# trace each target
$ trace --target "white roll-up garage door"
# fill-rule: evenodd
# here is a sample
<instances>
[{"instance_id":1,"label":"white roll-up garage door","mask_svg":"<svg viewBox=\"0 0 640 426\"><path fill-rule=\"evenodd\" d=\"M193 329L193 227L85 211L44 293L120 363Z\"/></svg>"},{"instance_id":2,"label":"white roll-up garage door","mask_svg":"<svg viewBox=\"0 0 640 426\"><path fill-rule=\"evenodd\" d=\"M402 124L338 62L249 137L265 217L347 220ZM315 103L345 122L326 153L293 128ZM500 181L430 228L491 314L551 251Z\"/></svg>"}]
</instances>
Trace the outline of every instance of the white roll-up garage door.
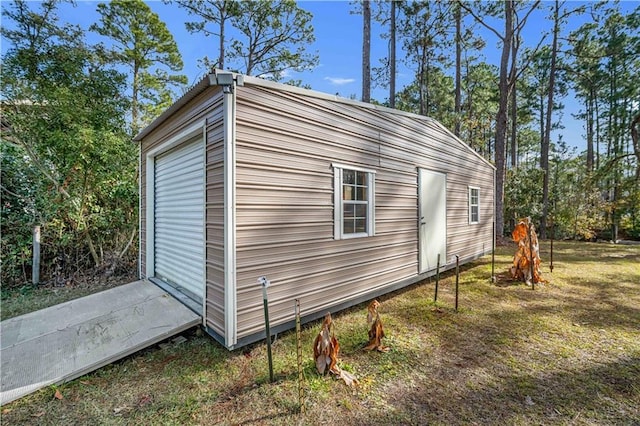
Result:
<instances>
[{"instance_id":1,"label":"white roll-up garage door","mask_svg":"<svg viewBox=\"0 0 640 426\"><path fill-rule=\"evenodd\" d=\"M201 301L204 293L204 156L202 136L200 136L182 145L158 156L155 160L154 181L154 230L155 276L170 284L176 285L185 289Z\"/></svg>"}]
</instances>

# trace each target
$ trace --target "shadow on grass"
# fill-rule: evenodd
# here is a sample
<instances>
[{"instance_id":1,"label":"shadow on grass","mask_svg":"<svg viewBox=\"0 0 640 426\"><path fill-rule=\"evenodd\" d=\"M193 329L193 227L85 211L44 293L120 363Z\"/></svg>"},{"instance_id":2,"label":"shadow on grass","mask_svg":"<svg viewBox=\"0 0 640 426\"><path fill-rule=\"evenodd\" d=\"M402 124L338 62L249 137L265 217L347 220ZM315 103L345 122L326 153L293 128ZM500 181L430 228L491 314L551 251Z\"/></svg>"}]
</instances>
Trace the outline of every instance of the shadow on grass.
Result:
<instances>
[{"instance_id":1,"label":"shadow on grass","mask_svg":"<svg viewBox=\"0 0 640 426\"><path fill-rule=\"evenodd\" d=\"M626 358L581 370L556 372L534 376L515 373L502 378L492 385L478 389L466 388L463 392L451 395L446 387L432 387L427 383L418 384L415 391L408 391L395 401L392 412L400 412L411 418L409 422L397 422L405 424L445 423L450 424L497 424L530 423L537 424L574 422L580 415L583 422L602 424L638 424L640 420L640 406L636 403L640 397L640 355ZM386 414L367 418L362 424L395 424L392 418Z\"/></svg>"}]
</instances>

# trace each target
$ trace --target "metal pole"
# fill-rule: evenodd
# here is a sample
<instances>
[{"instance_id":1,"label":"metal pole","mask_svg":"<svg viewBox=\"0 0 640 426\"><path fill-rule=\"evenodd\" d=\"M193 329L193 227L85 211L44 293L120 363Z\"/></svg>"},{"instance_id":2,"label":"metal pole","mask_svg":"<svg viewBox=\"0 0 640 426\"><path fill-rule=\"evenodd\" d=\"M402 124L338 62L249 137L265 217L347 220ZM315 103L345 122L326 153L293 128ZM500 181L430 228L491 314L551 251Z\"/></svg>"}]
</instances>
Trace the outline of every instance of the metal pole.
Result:
<instances>
[{"instance_id":1,"label":"metal pole","mask_svg":"<svg viewBox=\"0 0 640 426\"><path fill-rule=\"evenodd\" d=\"M268 303L267 292L267 288L270 284L269 280L263 276L258 279L258 282L262 285L263 299L263 303L265 320L266 338L267 346L267 350L269 369L269 376L270 382L274 382L273 373L272 353L271 346L271 338L269 320Z\"/></svg>"},{"instance_id":2,"label":"metal pole","mask_svg":"<svg viewBox=\"0 0 640 426\"><path fill-rule=\"evenodd\" d=\"M437 258L436 276L435 287L434 303L437 302L438 291L439 277L440 257L440 253L438 253Z\"/></svg>"},{"instance_id":3,"label":"metal pole","mask_svg":"<svg viewBox=\"0 0 640 426\"><path fill-rule=\"evenodd\" d=\"M531 280L532 290L535 290L534 264L533 248L532 237L531 226L532 228L532 222L530 218L529 220L528 233L529 240L530 256L529 263L530 261L530 270Z\"/></svg>"},{"instance_id":4,"label":"metal pole","mask_svg":"<svg viewBox=\"0 0 640 426\"><path fill-rule=\"evenodd\" d=\"M32 274L32 282L34 286L39 285L40 260L40 226L35 226L33 230L33 251Z\"/></svg>"},{"instance_id":5,"label":"metal pole","mask_svg":"<svg viewBox=\"0 0 640 426\"><path fill-rule=\"evenodd\" d=\"M298 381L298 395L300 411L301 413L305 413L304 396L303 382L304 382L303 370L302 361L301 325L300 316L300 306L299 299L295 299L295 311L296 331L297 353Z\"/></svg>"},{"instance_id":6,"label":"metal pole","mask_svg":"<svg viewBox=\"0 0 640 426\"><path fill-rule=\"evenodd\" d=\"M495 270L495 221L493 221L492 226L492 260L491 279L492 283L496 283Z\"/></svg>"},{"instance_id":7,"label":"metal pole","mask_svg":"<svg viewBox=\"0 0 640 426\"><path fill-rule=\"evenodd\" d=\"M554 223L552 217L551 219L551 231L550 250L550 271L552 274L553 270L553 244L555 229Z\"/></svg>"},{"instance_id":8,"label":"metal pole","mask_svg":"<svg viewBox=\"0 0 640 426\"><path fill-rule=\"evenodd\" d=\"M456 272L455 293L455 310L457 313L458 309L458 305L459 287L459 257L460 256L456 255Z\"/></svg>"}]
</instances>

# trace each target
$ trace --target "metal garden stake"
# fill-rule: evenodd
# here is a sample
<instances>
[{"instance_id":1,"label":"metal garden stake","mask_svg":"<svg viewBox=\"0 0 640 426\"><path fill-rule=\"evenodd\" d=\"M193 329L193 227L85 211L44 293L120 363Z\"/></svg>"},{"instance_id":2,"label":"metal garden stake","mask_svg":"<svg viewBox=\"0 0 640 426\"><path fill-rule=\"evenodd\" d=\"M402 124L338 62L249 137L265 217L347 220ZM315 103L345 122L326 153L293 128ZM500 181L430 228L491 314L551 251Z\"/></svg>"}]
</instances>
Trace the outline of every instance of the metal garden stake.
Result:
<instances>
[{"instance_id":1,"label":"metal garden stake","mask_svg":"<svg viewBox=\"0 0 640 426\"><path fill-rule=\"evenodd\" d=\"M271 349L271 338L269 320L267 288L270 284L269 280L265 276L261 276L263 277L258 278L258 282L262 285L265 322L267 349L269 369L269 376L270 382L274 382L273 375L272 351Z\"/></svg>"},{"instance_id":2,"label":"metal garden stake","mask_svg":"<svg viewBox=\"0 0 640 426\"><path fill-rule=\"evenodd\" d=\"M301 330L300 307L299 299L295 299L295 313L296 331L297 353L298 381L298 401L301 414L305 412L304 397L304 390L303 386L304 378L303 374L302 355Z\"/></svg>"},{"instance_id":3,"label":"metal garden stake","mask_svg":"<svg viewBox=\"0 0 640 426\"><path fill-rule=\"evenodd\" d=\"M551 228L550 249L550 271L552 274L553 270L553 242L555 234L555 228L553 220L553 216L551 216L550 220L551 224Z\"/></svg>"},{"instance_id":4,"label":"metal garden stake","mask_svg":"<svg viewBox=\"0 0 640 426\"><path fill-rule=\"evenodd\" d=\"M455 293L455 310L457 313L458 309L458 300L459 290L458 292L459 284L459 257L460 256L456 255L456 272Z\"/></svg>"},{"instance_id":5,"label":"metal garden stake","mask_svg":"<svg viewBox=\"0 0 640 426\"><path fill-rule=\"evenodd\" d=\"M492 224L492 262L491 279L492 283L496 283L495 270L495 220Z\"/></svg>"},{"instance_id":6,"label":"metal garden stake","mask_svg":"<svg viewBox=\"0 0 640 426\"><path fill-rule=\"evenodd\" d=\"M532 290L535 290L535 286L534 265L533 242L532 241L532 223L530 219L528 229L530 256L529 263L531 279L531 285Z\"/></svg>"}]
</instances>

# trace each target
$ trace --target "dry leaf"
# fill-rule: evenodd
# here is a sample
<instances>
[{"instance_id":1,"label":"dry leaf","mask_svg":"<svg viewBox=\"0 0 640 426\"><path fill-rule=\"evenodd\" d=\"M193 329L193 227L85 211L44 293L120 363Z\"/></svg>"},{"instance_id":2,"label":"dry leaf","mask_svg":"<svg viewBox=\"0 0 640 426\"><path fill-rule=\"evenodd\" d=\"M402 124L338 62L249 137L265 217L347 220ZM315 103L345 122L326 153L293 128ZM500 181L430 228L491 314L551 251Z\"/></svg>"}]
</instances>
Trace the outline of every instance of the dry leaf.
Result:
<instances>
[{"instance_id":1,"label":"dry leaf","mask_svg":"<svg viewBox=\"0 0 640 426\"><path fill-rule=\"evenodd\" d=\"M40 412L32 414L31 417L34 417L38 418L43 416L46 412L44 411L40 411Z\"/></svg>"},{"instance_id":2,"label":"dry leaf","mask_svg":"<svg viewBox=\"0 0 640 426\"><path fill-rule=\"evenodd\" d=\"M337 365L339 351L340 347L339 343L331 331L332 321L330 313L327 313L323 322L321 331L316 337L313 347L314 357L317 369L321 375L328 371L329 372L344 380L347 385L352 386L357 385L358 381L354 376L341 370Z\"/></svg>"},{"instance_id":3,"label":"dry leaf","mask_svg":"<svg viewBox=\"0 0 640 426\"><path fill-rule=\"evenodd\" d=\"M59 400L63 400L64 398L61 392L57 389L56 390L54 396L54 398Z\"/></svg>"},{"instance_id":4,"label":"dry leaf","mask_svg":"<svg viewBox=\"0 0 640 426\"><path fill-rule=\"evenodd\" d=\"M138 407L142 407L152 402L152 397L149 395L143 395L138 402Z\"/></svg>"},{"instance_id":5,"label":"dry leaf","mask_svg":"<svg viewBox=\"0 0 640 426\"><path fill-rule=\"evenodd\" d=\"M8 409L6 408L2 410L2 414L5 415L11 412L12 410L13 409Z\"/></svg>"}]
</instances>

